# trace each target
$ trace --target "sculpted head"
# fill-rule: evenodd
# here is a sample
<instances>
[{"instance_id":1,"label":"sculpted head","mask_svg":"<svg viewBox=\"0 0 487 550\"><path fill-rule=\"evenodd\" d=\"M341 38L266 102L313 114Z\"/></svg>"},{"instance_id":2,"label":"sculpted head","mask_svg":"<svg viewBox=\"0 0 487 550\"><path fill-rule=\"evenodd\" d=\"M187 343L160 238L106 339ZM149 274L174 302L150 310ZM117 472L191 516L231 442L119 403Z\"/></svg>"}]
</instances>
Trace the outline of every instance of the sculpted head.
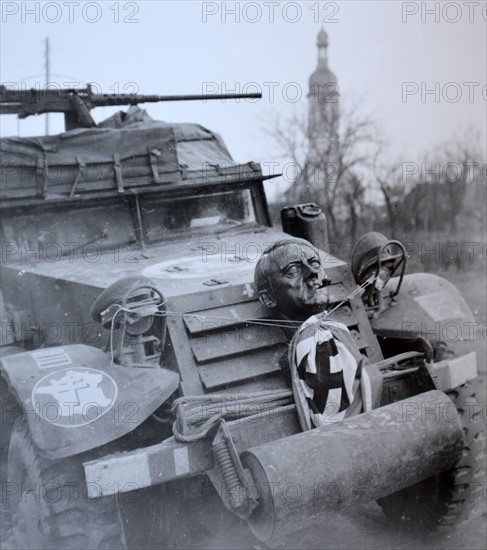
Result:
<instances>
[{"instance_id":1,"label":"sculpted head","mask_svg":"<svg viewBox=\"0 0 487 550\"><path fill-rule=\"evenodd\" d=\"M330 281L325 272L319 251L305 239L289 238L277 242L266 249L256 265L254 276L254 281L260 300L264 305L277 311L289 319L298 320L305 320L310 316L324 310L327 306L329 301L328 286Z\"/></svg>"}]
</instances>

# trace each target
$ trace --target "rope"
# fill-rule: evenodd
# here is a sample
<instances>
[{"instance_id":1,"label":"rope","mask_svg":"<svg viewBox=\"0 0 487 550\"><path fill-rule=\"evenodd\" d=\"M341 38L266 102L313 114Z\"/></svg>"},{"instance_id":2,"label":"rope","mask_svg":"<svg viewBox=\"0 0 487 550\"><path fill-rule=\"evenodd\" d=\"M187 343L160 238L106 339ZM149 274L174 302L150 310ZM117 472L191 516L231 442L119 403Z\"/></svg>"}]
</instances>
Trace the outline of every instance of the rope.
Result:
<instances>
[{"instance_id":1,"label":"rope","mask_svg":"<svg viewBox=\"0 0 487 550\"><path fill-rule=\"evenodd\" d=\"M231 317L215 316L191 313L185 313L174 311L168 311L162 312L158 310L160 306L165 304L166 300L159 305L156 298L148 298L146 299L127 303L126 307L119 305L117 310L113 316L111 321L110 334L110 344L111 366L114 362L113 336L116 318L119 314L123 312L137 315L139 317L144 317L150 315L166 317L171 316L177 317L192 316L199 319L209 319L225 321L236 321ZM298 328L302 323L302 321L295 321L288 319L274 319L268 318L264 319L244 318L239 322L262 326L272 326L282 328L290 329ZM327 317L346 303L358 293L374 282L377 277L372 276L360 285L329 311L325 312L325 317ZM125 332L125 326L123 326L121 339L122 343Z\"/></svg>"},{"instance_id":2,"label":"rope","mask_svg":"<svg viewBox=\"0 0 487 550\"><path fill-rule=\"evenodd\" d=\"M343 305L347 302L367 286L375 282L375 281L377 277L373 276L372 276L360 285L345 298L329 311L325 313L326 318L327 317L332 313Z\"/></svg>"},{"instance_id":3,"label":"rope","mask_svg":"<svg viewBox=\"0 0 487 550\"><path fill-rule=\"evenodd\" d=\"M176 439L182 442L191 442L204 438L213 425L220 419L235 420L254 416L275 408L286 406L293 403L293 395L291 390L271 390L244 394L215 394L191 397L182 397L175 400L170 410L177 416L173 426L173 432ZM180 426L183 426L184 434L181 430Z\"/></svg>"},{"instance_id":4,"label":"rope","mask_svg":"<svg viewBox=\"0 0 487 550\"><path fill-rule=\"evenodd\" d=\"M374 364L381 370L386 370L388 367L399 364L399 363L404 361L408 361L415 358L424 358L425 356L423 352L413 351L408 351L410 352L405 352L377 362ZM407 364L404 368L408 368Z\"/></svg>"},{"instance_id":5,"label":"rope","mask_svg":"<svg viewBox=\"0 0 487 550\"><path fill-rule=\"evenodd\" d=\"M248 318L236 319L232 317L209 315L198 313L185 313L168 310L164 312L157 313L157 315L179 317L191 316L198 319L203 320L211 319L212 320L231 321L250 324L268 326L272 326L284 328L298 328L302 323L302 321L296 321L289 319L276 319L268 318L262 319ZM372 276L350 293L329 311L325 312L325 317L327 317L346 303L357 294L375 281L376 277Z\"/></svg>"},{"instance_id":6,"label":"rope","mask_svg":"<svg viewBox=\"0 0 487 550\"><path fill-rule=\"evenodd\" d=\"M232 321L236 323L243 323L257 325L269 326L285 328L297 328L302 322L280 319L263 319L259 320L251 318L236 319L232 317L227 317L206 315L191 313L184 313L168 310L162 314L164 315L178 317L192 316L203 321L208 319L226 321Z\"/></svg>"}]
</instances>

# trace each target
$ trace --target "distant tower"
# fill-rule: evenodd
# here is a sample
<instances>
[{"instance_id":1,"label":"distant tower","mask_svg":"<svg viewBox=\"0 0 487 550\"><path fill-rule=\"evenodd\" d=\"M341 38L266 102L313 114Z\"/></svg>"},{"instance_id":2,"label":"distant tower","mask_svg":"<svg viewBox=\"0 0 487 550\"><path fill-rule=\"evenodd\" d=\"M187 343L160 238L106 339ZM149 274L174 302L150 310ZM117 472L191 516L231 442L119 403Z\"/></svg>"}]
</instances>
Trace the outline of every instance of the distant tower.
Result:
<instances>
[{"instance_id":1,"label":"distant tower","mask_svg":"<svg viewBox=\"0 0 487 550\"><path fill-rule=\"evenodd\" d=\"M339 104L339 96L337 78L328 65L328 36L325 30L321 29L317 37L318 59L318 64L316 69L309 78L309 111L308 128L310 139L310 145L309 158L311 162L322 162L324 157L329 162L335 162L338 146Z\"/></svg>"},{"instance_id":2,"label":"distant tower","mask_svg":"<svg viewBox=\"0 0 487 550\"><path fill-rule=\"evenodd\" d=\"M307 153L306 172L299 176L285 193L284 198L287 202L315 202L326 210L329 202L329 193L336 183L338 174L339 142L338 132L339 124L339 96L337 78L328 65L328 36L323 28L319 33L317 38L318 56L318 66L309 79L308 108L308 123L309 149Z\"/></svg>"}]
</instances>

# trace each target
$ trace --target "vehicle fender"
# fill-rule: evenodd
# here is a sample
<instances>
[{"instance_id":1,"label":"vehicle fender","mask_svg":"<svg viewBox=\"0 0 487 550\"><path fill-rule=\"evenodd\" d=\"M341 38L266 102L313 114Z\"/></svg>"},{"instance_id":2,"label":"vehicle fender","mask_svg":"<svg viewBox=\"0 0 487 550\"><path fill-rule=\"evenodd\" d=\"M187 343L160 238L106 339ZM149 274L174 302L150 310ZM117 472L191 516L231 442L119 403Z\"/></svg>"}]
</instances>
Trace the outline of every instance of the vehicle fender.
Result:
<instances>
[{"instance_id":1,"label":"vehicle fender","mask_svg":"<svg viewBox=\"0 0 487 550\"><path fill-rule=\"evenodd\" d=\"M469 307L456 287L444 278L433 274L425 273L413 273L405 276L399 293L390 306L374 319L371 320L371 326L376 335L389 338L413 339L421 336L431 341L446 341L460 330L465 334L469 327L473 328L474 317ZM397 287L397 276L389 281L384 290L384 295Z\"/></svg>"},{"instance_id":2,"label":"vehicle fender","mask_svg":"<svg viewBox=\"0 0 487 550\"><path fill-rule=\"evenodd\" d=\"M80 453L107 443L133 430L166 401L178 387L179 377L177 373L164 368L132 368L113 364L109 354L92 347L80 344L34 350L5 357L0 360L0 369L21 407L21 414L25 416L33 439L41 454L48 458L61 458Z\"/></svg>"}]
</instances>

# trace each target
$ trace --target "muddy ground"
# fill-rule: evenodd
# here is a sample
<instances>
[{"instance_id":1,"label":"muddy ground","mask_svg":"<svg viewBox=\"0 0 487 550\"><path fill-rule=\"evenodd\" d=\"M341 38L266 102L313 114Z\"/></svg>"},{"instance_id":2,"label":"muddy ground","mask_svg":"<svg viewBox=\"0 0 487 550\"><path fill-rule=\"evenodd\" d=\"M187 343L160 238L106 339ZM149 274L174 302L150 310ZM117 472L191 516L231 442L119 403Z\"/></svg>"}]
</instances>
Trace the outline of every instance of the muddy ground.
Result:
<instances>
[{"instance_id":1,"label":"muddy ground","mask_svg":"<svg viewBox=\"0 0 487 550\"><path fill-rule=\"evenodd\" d=\"M350 550L355 549L392 549L396 550L423 549L479 550L486 548L487 532L486 490L487 484L484 477L482 494L476 503L476 517L470 521L449 530L426 534L406 532L393 527L383 515L379 507L374 503L357 507L344 513L327 516L319 524L308 530L298 533L281 544L286 548L312 549L317 548ZM476 349L480 374L477 384L477 399L485 412L486 396L486 379L487 345L485 338L485 327L487 320L487 303L484 268L477 271L463 272L449 271L441 274L458 286L471 308L479 325L476 330L474 341L460 343L467 350ZM233 549L248 548L266 548L260 543L245 529L240 526L229 527L225 521L221 521L221 512L215 509L213 517L210 508L204 536L196 530L179 541L182 547L191 548ZM14 542L4 489L6 479L4 454L0 470L2 485L0 536L1 549L21 550ZM148 534L151 541L149 546L156 548L159 546L158 537L162 536L155 530L150 533L139 533L138 541ZM6 438L1 437L2 446ZM2 423L3 432L6 426Z\"/></svg>"}]
</instances>

